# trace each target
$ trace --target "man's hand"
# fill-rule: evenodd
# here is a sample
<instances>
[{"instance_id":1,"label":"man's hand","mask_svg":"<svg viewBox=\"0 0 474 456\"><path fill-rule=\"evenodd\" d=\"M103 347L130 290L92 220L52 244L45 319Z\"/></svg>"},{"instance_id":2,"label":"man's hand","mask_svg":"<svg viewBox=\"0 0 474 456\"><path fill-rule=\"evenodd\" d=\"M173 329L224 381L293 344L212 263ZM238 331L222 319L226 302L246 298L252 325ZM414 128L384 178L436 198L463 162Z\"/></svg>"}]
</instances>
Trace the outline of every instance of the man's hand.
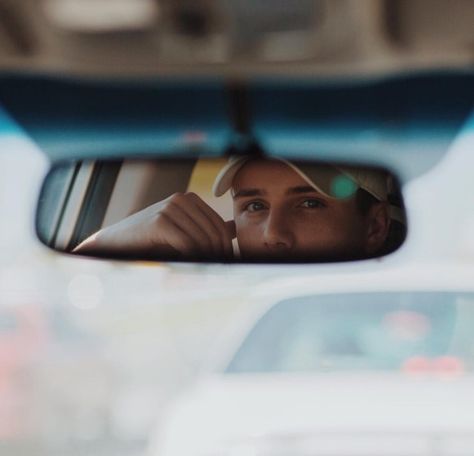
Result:
<instances>
[{"instance_id":1,"label":"man's hand","mask_svg":"<svg viewBox=\"0 0 474 456\"><path fill-rule=\"evenodd\" d=\"M196 193L176 193L168 198L152 205L136 213L113 225L103 229L91 236L74 249L74 253L98 253L102 251L111 253L153 256L163 256L217 259L229 259L233 257L232 240L235 236L235 223L231 221L226 222L208 205Z\"/></svg>"}]
</instances>

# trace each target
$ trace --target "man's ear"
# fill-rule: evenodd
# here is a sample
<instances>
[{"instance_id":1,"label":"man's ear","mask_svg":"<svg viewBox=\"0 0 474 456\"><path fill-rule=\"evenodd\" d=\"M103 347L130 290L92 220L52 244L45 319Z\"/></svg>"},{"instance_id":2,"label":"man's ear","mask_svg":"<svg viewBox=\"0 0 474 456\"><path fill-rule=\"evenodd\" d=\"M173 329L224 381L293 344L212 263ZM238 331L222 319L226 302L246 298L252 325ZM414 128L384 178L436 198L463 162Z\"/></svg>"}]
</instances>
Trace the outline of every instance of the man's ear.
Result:
<instances>
[{"instance_id":1,"label":"man's ear","mask_svg":"<svg viewBox=\"0 0 474 456\"><path fill-rule=\"evenodd\" d=\"M376 254L382 247L387 239L390 227L390 220L388 204L385 202L380 202L373 205L370 209L367 218L368 220L366 250L367 254L372 255Z\"/></svg>"}]
</instances>

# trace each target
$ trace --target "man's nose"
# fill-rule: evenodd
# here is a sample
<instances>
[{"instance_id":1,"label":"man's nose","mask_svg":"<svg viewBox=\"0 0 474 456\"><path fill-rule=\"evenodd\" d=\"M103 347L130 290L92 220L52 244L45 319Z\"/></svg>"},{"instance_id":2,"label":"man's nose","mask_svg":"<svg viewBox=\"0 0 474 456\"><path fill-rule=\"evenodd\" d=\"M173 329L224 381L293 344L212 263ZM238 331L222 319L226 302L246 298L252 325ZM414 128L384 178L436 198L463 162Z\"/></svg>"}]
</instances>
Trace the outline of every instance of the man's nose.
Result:
<instances>
[{"instance_id":1,"label":"man's nose","mask_svg":"<svg viewBox=\"0 0 474 456\"><path fill-rule=\"evenodd\" d=\"M291 221L285 211L275 210L271 210L265 222L264 233L264 240L265 246L271 249L281 250L293 248L294 238L291 228Z\"/></svg>"}]
</instances>

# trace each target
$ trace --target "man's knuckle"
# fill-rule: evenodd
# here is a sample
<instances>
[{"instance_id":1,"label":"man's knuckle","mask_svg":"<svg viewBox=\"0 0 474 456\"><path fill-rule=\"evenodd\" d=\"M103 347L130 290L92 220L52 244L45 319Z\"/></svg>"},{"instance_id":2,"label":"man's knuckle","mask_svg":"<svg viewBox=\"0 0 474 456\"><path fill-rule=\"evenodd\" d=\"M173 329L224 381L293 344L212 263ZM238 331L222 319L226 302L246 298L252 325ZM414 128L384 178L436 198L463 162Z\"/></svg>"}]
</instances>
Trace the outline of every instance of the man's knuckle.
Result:
<instances>
[{"instance_id":1,"label":"man's knuckle","mask_svg":"<svg viewBox=\"0 0 474 456\"><path fill-rule=\"evenodd\" d=\"M199 203L202 201L200 197L194 192L186 192L185 195L186 199L195 203Z\"/></svg>"},{"instance_id":2,"label":"man's knuckle","mask_svg":"<svg viewBox=\"0 0 474 456\"><path fill-rule=\"evenodd\" d=\"M156 225L160 224L167 223L169 222L169 218L166 212L166 210L163 210L158 213L154 214L151 218L152 225Z\"/></svg>"},{"instance_id":3,"label":"man's knuckle","mask_svg":"<svg viewBox=\"0 0 474 456\"><path fill-rule=\"evenodd\" d=\"M175 192L169 199L169 203L178 203L183 200L183 199L185 195L184 194L180 192Z\"/></svg>"}]
</instances>

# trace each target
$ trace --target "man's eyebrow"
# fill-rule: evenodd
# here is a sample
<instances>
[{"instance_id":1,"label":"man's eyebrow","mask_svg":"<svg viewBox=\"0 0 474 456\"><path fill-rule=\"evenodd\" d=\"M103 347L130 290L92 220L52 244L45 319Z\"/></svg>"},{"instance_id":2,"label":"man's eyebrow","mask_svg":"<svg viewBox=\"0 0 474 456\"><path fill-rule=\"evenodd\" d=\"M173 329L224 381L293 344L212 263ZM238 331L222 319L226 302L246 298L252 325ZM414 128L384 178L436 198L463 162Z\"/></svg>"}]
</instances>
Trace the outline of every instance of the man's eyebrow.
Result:
<instances>
[{"instance_id":1,"label":"man's eyebrow","mask_svg":"<svg viewBox=\"0 0 474 456\"><path fill-rule=\"evenodd\" d=\"M242 189L238 191L232 195L234 199L235 198L248 197L261 196L265 195L266 192L261 189L255 188L250 188L246 189Z\"/></svg>"},{"instance_id":2,"label":"man's eyebrow","mask_svg":"<svg viewBox=\"0 0 474 456\"><path fill-rule=\"evenodd\" d=\"M242 189L233 194L233 198L251 197L260 196L264 196L268 193L265 190L257 188L250 188L246 189ZM286 195L292 195L312 193L319 193L316 189L308 185L309 186L300 186L292 187L288 188L285 192Z\"/></svg>"},{"instance_id":3,"label":"man's eyebrow","mask_svg":"<svg viewBox=\"0 0 474 456\"><path fill-rule=\"evenodd\" d=\"M285 193L288 195L300 194L313 193L319 193L316 189L310 186L299 186L295 187L292 187L288 189Z\"/></svg>"}]
</instances>

